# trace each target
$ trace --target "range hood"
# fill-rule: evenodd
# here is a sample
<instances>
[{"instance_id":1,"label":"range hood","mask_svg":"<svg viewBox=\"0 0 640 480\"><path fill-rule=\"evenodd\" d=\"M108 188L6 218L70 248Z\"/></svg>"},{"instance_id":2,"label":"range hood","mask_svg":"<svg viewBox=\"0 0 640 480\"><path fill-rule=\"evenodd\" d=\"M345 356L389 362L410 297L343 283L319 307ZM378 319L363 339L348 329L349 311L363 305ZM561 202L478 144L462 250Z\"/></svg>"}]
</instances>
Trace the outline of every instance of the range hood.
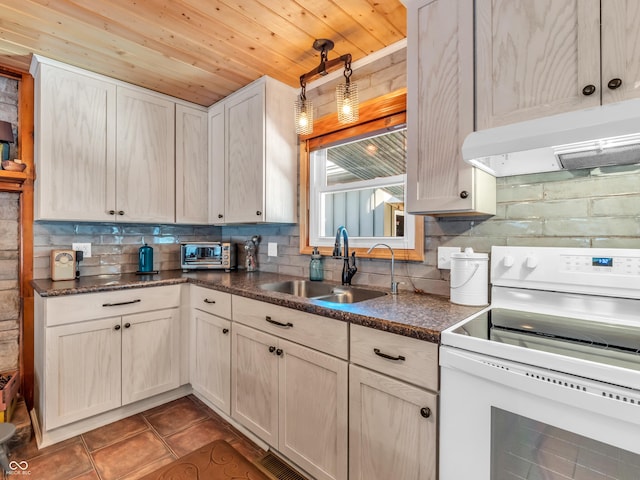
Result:
<instances>
[{"instance_id":1,"label":"range hood","mask_svg":"<svg viewBox=\"0 0 640 480\"><path fill-rule=\"evenodd\" d=\"M462 147L462 154L465 161L497 177L543 172L616 165L640 164L640 99L626 101L522 122L474 132L467 136Z\"/></svg>"}]
</instances>

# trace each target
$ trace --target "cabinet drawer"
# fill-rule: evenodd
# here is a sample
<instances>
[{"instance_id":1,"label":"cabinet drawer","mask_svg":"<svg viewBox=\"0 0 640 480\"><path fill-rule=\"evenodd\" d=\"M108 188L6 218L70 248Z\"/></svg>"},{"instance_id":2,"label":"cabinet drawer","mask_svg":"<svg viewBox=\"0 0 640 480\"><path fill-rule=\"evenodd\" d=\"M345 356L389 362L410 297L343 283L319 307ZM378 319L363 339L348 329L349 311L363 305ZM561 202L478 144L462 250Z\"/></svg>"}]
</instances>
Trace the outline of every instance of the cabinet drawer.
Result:
<instances>
[{"instance_id":1,"label":"cabinet drawer","mask_svg":"<svg viewBox=\"0 0 640 480\"><path fill-rule=\"evenodd\" d=\"M358 325L351 325L351 362L408 382L434 391L438 391L438 345L433 343L369 328ZM383 357L382 354L394 358L403 357L396 360Z\"/></svg>"},{"instance_id":2,"label":"cabinet drawer","mask_svg":"<svg viewBox=\"0 0 640 480\"><path fill-rule=\"evenodd\" d=\"M286 339L344 359L348 359L348 323L279 306L234 295L232 301L233 320Z\"/></svg>"},{"instance_id":3,"label":"cabinet drawer","mask_svg":"<svg viewBox=\"0 0 640 480\"><path fill-rule=\"evenodd\" d=\"M220 317L230 319L231 317L231 294L197 286L191 285L191 295L190 299L191 307L216 315Z\"/></svg>"},{"instance_id":4,"label":"cabinet drawer","mask_svg":"<svg viewBox=\"0 0 640 480\"><path fill-rule=\"evenodd\" d=\"M180 293L181 285L170 285L168 286L121 290L115 291L73 295L46 298L45 309L46 326L60 325L100 318L113 317L135 313L176 307L180 306Z\"/></svg>"}]
</instances>

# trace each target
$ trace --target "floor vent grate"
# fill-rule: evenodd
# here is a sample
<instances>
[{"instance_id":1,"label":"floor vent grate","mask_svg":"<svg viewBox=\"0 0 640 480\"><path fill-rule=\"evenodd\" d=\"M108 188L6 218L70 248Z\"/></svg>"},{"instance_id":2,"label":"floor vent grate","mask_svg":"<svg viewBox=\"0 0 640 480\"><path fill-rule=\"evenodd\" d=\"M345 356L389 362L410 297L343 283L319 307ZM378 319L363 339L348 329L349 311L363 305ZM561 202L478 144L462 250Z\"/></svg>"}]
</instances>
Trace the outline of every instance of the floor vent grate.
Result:
<instances>
[{"instance_id":1,"label":"floor vent grate","mask_svg":"<svg viewBox=\"0 0 640 480\"><path fill-rule=\"evenodd\" d=\"M267 453L258 463L263 467L277 479L280 480L308 480L296 471L277 456L271 452L267 452Z\"/></svg>"}]
</instances>

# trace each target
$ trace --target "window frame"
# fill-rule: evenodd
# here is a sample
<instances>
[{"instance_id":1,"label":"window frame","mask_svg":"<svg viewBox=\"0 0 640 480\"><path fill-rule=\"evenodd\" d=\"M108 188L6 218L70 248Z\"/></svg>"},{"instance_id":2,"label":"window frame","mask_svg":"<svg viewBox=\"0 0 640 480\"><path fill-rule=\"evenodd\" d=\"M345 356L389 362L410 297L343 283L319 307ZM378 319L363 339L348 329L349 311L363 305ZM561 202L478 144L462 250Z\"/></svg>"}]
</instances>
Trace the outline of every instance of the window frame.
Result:
<instances>
[{"instance_id":1,"label":"window frame","mask_svg":"<svg viewBox=\"0 0 640 480\"><path fill-rule=\"evenodd\" d=\"M310 152L346 140L356 140L361 137L366 137L371 132L383 130L398 125L406 124L406 88L388 94L362 103L360 107L360 117L358 121L346 127L338 123L337 114L328 115L316 121L314 125L314 133L299 137L300 141L300 254L311 254L315 245L310 245L310 209L311 205L310 194ZM422 216L414 216L413 248L397 248L393 246L396 260L424 261L424 222ZM352 251L360 258L392 258L388 249L378 248L367 254L368 247L379 241L386 241L389 237L362 237L349 243ZM330 256L333 250L333 246L318 246L321 254Z\"/></svg>"}]
</instances>

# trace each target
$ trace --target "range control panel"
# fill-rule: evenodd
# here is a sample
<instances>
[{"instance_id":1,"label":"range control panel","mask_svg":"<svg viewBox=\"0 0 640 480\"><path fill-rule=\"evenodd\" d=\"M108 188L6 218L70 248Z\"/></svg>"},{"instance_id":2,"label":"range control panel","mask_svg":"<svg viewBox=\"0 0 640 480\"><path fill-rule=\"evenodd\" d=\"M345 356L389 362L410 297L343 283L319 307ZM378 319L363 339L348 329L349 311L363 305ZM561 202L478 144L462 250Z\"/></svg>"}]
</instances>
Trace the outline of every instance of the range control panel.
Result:
<instances>
[{"instance_id":1,"label":"range control panel","mask_svg":"<svg viewBox=\"0 0 640 480\"><path fill-rule=\"evenodd\" d=\"M618 296L630 298L640 298L640 250L632 249L531 247L509 247L493 246L491 254L491 284L501 286L567 292L583 293L608 296Z\"/></svg>"}]
</instances>

